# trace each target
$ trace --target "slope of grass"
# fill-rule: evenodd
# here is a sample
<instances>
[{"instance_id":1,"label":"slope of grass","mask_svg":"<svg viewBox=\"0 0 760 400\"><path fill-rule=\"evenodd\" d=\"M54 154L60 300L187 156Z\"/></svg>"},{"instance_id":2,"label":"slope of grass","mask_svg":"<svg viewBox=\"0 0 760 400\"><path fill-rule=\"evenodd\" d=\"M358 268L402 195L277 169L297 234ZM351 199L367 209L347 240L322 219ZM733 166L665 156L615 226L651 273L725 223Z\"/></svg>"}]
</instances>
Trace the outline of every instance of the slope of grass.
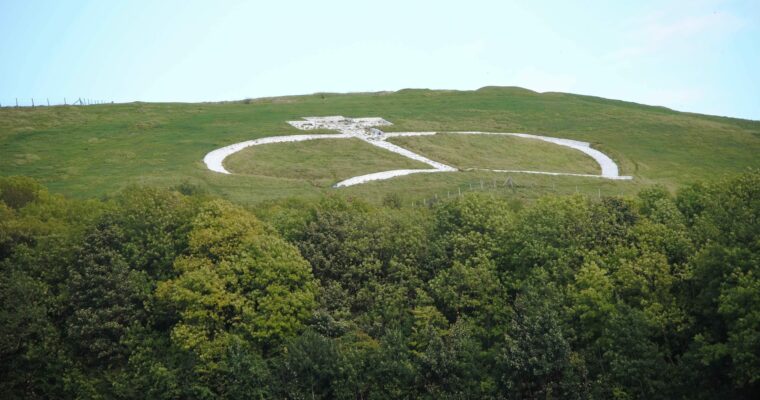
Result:
<instances>
[{"instance_id":1,"label":"slope of grass","mask_svg":"<svg viewBox=\"0 0 760 400\"><path fill-rule=\"evenodd\" d=\"M441 133L431 136L397 137L388 140L430 158L461 169L483 168L492 169L526 170L594 174L600 174L600 167L592 158L576 150L533 139L496 135L469 135Z\"/></svg>"},{"instance_id":2,"label":"slope of grass","mask_svg":"<svg viewBox=\"0 0 760 400\"><path fill-rule=\"evenodd\" d=\"M318 187L327 187L342 180L355 176L395 169L419 169L430 168L427 165L371 145L361 140L352 138L350 139L325 139L291 143L280 143L249 147L228 157L224 162L226 168L231 172L236 174L257 175L288 179L305 180Z\"/></svg>"},{"instance_id":3,"label":"slope of grass","mask_svg":"<svg viewBox=\"0 0 760 400\"><path fill-rule=\"evenodd\" d=\"M250 203L289 196L311 196L335 189L315 187L307 181L263 176L230 176L209 172L201 161L206 152L228 144L267 136L303 133L285 123L304 116L341 115L352 117L380 116L394 123L388 131L428 131L471 130L533 133L587 141L617 160L623 174L634 175L634 182L612 182L618 192L629 193L640 185L659 183L671 188L700 179L709 179L760 165L760 122L676 112L667 109L592 97L557 93L540 94L519 88L486 88L475 91L404 90L392 93L325 94L254 100L249 102L181 104L173 103L135 103L81 107L67 106L12 109L0 108L0 175L28 175L39 179L53 191L80 197L96 196L112 192L132 183L168 186L184 181L194 183L234 200ZM451 174L431 174L425 177L402 177L390 181L370 183L351 189L352 194L374 198L390 191L397 191L405 195L432 195L461 178ZM580 178L561 177L552 180L551 187L558 193L574 193ZM547 178L520 176L528 188L532 181L544 183ZM597 180L590 185L610 185Z\"/></svg>"}]
</instances>

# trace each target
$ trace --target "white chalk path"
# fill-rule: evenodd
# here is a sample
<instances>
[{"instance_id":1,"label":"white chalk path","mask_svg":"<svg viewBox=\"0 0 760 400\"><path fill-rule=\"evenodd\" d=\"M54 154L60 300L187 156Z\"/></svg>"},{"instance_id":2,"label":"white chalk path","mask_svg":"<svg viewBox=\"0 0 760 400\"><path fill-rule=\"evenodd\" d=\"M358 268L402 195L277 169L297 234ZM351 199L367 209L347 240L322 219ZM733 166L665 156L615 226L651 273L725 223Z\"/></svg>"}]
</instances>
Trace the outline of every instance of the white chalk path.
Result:
<instances>
[{"instance_id":1,"label":"white chalk path","mask_svg":"<svg viewBox=\"0 0 760 400\"><path fill-rule=\"evenodd\" d=\"M588 142L521 133L502 133L471 131L460 131L458 132L448 132L455 134L473 134L513 136L544 141L571 148L582 152L593 158L599 165L602 171L601 175L557 172L495 169L467 169L482 171L510 173L520 173L562 176L588 177L619 180L628 180L633 178L629 176L620 176L618 167L614 161L602 152L592 148ZM394 144L385 141L385 138L419 136L429 136L438 134L438 132L398 132L396 133L383 133L383 140L366 140L370 143L416 160L424 162L434 167L436 169L408 170L395 170L369 174L350 178L337 183L334 187L346 187L377 180L382 180L415 173L446 172L458 171L457 169L447 165L433 161Z\"/></svg>"},{"instance_id":2,"label":"white chalk path","mask_svg":"<svg viewBox=\"0 0 760 400\"><path fill-rule=\"evenodd\" d=\"M208 153L204 158L204 162L209 170L225 174L232 174L224 168L223 163L224 159L230 155L248 147L265 144L277 143L294 142L319 139L338 139L354 137L346 134L319 134L315 135L298 135L278 136L268 137L252 140L237 143L214 150Z\"/></svg>"},{"instance_id":3,"label":"white chalk path","mask_svg":"<svg viewBox=\"0 0 760 400\"><path fill-rule=\"evenodd\" d=\"M356 185L372 181L389 179L395 177L419 173L428 173L447 172L439 169L404 169L400 170L393 170L363 175L347 179L334 185L336 188Z\"/></svg>"},{"instance_id":4,"label":"white chalk path","mask_svg":"<svg viewBox=\"0 0 760 400\"><path fill-rule=\"evenodd\" d=\"M624 179L622 180L633 179L629 176L620 176L618 166L612 159L602 152L591 147L590 143L568 139L556 138L552 137L521 133L498 133L474 131L462 131L460 132L452 132L450 133L463 134L494 135L505 135L545 141L574 149L582 152L593 158L599 165L601 169L601 176L597 175L554 173L547 173L545 174L555 175L559 174L573 176L588 176L601 177L609 179ZM540 171L515 171L493 170L499 172L512 172L535 173Z\"/></svg>"},{"instance_id":5,"label":"white chalk path","mask_svg":"<svg viewBox=\"0 0 760 400\"><path fill-rule=\"evenodd\" d=\"M361 138L366 142L414 160L422 162L433 167L433 169L411 169L393 170L368 174L350 178L337 183L333 186L337 187L346 187L377 180L383 180L395 177L419 173L450 172L454 172L458 171L456 168L431 160L423 156L384 140L376 140Z\"/></svg>"},{"instance_id":6,"label":"white chalk path","mask_svg":"<svg viewBox=\"0 0 760 400\"><path fill-rule=\"evenodd\" d=\"M467 168L462 171L485 171L490 172L513 173L535 174L557 176L567 176L584 177L605 179L620 180L626 180L633 178L629 176L611 177L606 177L601 175L589 174L572 173L560 172L536 171L528 170L514 170L492 169Z\"/></svg>"},{"instance_id":7,"label":"white chalk path","mask_svg":"<svg viewBox=\"0 0 760 400\"><path fill-rule=\"evenodd\" d=\"M433 167L434 169L445 172L455 172L457 169L442 163L431 160L423 156L389 142L382 140L367 140L365 141L373 145L390 151L401 155L411 159L416 160L429 165Z\"/></svg>"},{"instance_id":8,"label":"white chalk path","mask_svg":"<svg viewBox=\"0 0 760 400\"><path fill-rule=\"evenodd\" d=\"M237 143L211 151L204 157L204 161L210 170L221 173L230 174L223 166L224 159L230 155L248 147L265 144L292 142L321 139L358 138L368 143L417 161L430 165L432 169L404 169L379 172L353 177L337 183L333 187L347 187L372 181L389 179L395 177L418 173L455 172L457 168L438 162L386 141L387 138L398 137L435 135L439 132L406 132L386 133L372 127L390 125L390 123L380 118L362 118L352 119L339 116L330 117L308 117L303 121L289 121L291 125L302 130L321 129L334 129L343 133L338 134L294 135L269 137ZM595 149L587 142L521 133L500 133L473 131L450 132L456 134L505 135L545 141L577 150L593 158L601 168L601 175L537 171L487 169L466 169L481 171L587 177L620 180L633 179L629 176L620 176L618 167L613 160L603 153Z\"/></svg>"}]
</instances>

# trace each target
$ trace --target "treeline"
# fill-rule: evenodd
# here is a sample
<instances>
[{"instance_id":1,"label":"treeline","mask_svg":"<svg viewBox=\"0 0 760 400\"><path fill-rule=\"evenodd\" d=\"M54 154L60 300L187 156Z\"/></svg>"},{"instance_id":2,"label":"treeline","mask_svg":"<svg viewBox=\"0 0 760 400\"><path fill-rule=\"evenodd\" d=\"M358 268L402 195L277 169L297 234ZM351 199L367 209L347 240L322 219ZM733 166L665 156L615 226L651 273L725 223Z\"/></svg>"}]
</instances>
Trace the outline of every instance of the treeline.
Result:
<instances>
[{"instance_id":1,"label":"treeline","mask_svg":"<svg viewBox=\"0 0 760 400\"><path fill-rule=\"evenodd\" d=\"M335 398L368 399L402 398L629 399L751 399L760 394L760 173L751 172L722 182L689 186L674 196L660 188L645 189L635 198L547 197L529 205L483 195L469 195L425 208L404 209L391 195L382 207L336 196L311 203L293 200L247 210L184 185L173 189L130 188L110 198L82 201L53 196L29 178L0 178L0 398L148 398L152 399Z\"/></svg>"}]
</instances>

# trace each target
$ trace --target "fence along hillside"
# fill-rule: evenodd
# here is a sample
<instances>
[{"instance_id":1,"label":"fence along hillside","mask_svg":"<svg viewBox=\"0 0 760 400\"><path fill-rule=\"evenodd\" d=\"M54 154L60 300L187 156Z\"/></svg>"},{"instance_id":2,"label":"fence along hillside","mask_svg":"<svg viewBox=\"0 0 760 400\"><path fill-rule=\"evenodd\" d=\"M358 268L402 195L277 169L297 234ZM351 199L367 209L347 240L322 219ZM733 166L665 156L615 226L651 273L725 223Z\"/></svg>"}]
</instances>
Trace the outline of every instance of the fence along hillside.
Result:
<instances>
[{"instance_id":1,"label":"fence along hillside","mask_svg":"<svg viewBox=\"0 0 760 400\"><path fill-rule=\"evenodd\" d=\"M109 104L113 104L113 101L109 101L82 97L53 99L49 98L32 98L15 98L10 101L5 100L0 102L0 107L9 107L13 108L28 107L60 106L65 105L84 106L88 105Z\"/></svg>"}]
</instances>

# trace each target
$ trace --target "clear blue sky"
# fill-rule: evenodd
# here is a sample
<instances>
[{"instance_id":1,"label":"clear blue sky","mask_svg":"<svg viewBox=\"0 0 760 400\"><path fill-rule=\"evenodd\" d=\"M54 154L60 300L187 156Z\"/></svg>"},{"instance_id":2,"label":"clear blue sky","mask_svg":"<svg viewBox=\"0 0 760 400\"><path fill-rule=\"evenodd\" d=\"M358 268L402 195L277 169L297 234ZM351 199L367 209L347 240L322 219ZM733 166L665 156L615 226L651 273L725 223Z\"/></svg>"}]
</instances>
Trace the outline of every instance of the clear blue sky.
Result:
<instances>
[{"instance_id":1,"label":"clear blue sky","mask_svg":"<svg viewBox=\"0 0 760 400\"><path fill-rule=\"evenodd\" d=\"M0 104L9 105L15 97L58 100L67 96L118 101L213 101L325 91L340 92L395 90L403 88L472 89L488 85L520 86L535 90L580 93L670 107L679 110L760 119L760 1L665 1L517 1L327 1L130 1L0 0Z\"/></svg>"}]
</instances>

